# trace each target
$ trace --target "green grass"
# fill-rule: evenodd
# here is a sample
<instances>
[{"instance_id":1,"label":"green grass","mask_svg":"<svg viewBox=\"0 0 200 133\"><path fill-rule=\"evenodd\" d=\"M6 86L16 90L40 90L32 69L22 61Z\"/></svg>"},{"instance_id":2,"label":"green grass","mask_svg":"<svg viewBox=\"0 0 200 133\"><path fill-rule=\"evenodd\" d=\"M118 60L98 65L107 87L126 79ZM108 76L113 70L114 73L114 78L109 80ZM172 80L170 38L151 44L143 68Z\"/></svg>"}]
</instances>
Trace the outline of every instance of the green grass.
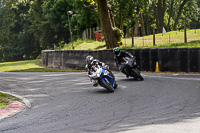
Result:
<instances>
[{"instance_id":1,"label":"green grass","mask_svg":"<svg viewBox=\"0 0 200 133\"><path fill-rule=\"evenodd\" d=\"M123 39L123 48L163 48L168 47L166 48L172 47L170 48L177 47L200 47L200 29L196 29L198 30L187 30L187 42L189 43L184 43L184 32L182 31L175 31L167 32L166 34L162 35L162 33L156 34L155 36L156 40L155 43L156 43L154 47L153 45L153 35L150 35L142 37L135 37L134 40L134 47L132 47L132 38L127 38Z\"/></svg>"},{"instance_id":2,"label":"green grass","mask_svg":"<svg viewBox=\"0 0 200 133\"><path fill-rule=\"evenodd\" d=\"M10 62L6 62L0 63L0 72L73 72L71 71L75 72L80 71L82 70L69 70L61 69L47 68L37 65L36 66L36 62L38 62L38 60L25 60L27 61L22 61Z\"/></svg>"},{"instance_id":3,"label":"green grass","mask_svg":"<svg viewBox=\"0 0 200 133\"><path fill-rule=\"evenodd\" d=\"M134 47L132 47L132 39L131 37L123 39L123 46L122 44L121 48L165 48L184 47L200 47L200 29L194 30L189 30L188 28L187 33L187 42L189 43L184 43L184 32L182 31L174 31L168 32L162 36L162 33L158 34L155 35L156 41L156 46L153 46L153 35L150 35L142 37L134 37ZM106 49L105 44L105 42L101 42L90 40L79 40L75 42L74 41L73 45L75 48L75 50L101 50ZM71 44L66 44L64 48L61 50L72 50L72 44L70 43Z\"/></svg>"},{"instance_id":4,"label":"green grass","mask_svg":"<svg viewBox=\"0 0 200 133\"><path fill-rule=\"evenodd\" d=\"M12 101L16 101L19 99L6 94L4 94L0 92L0 109L6 106L7 105Z\"/></svg>"},{"instance_id":5,"label":"green grass","mask_svg":"<svg viewBox=\"0 0 200 133\"><path fill-rule=\"evenodd\" d=\"M102 42L90 40L83 40L85 41L78 39L80 40L78 40L73 43L74 49L75 50L101 50L106 49L105 42ZM68 43L70 44L66 44L64 48L60 50L72 50L72 43Z\"/></svg>"}]
</instances>

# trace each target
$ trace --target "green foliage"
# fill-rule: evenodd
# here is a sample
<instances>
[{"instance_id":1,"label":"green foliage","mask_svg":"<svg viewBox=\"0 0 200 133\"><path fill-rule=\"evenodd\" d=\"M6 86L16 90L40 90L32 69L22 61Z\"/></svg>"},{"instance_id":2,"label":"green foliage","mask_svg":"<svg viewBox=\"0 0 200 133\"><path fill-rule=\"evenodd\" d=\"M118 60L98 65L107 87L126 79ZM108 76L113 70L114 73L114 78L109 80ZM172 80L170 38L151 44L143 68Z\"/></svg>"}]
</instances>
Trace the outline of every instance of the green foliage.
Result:
<instances>
[{"instance_id":1,"label":"green foliage","mask_svg":"<svg viewBox=\"0 0 200 133\"><path fill-rule=\"evenodd\" d=\"M54 46L58 47L62 49L66 43L70 48L71 44L70 42L69 21L71 26L73 38L74 41L82 37L82 33L85 29L93 27L101 26L96 1L92 0L22 0L0 0L0 62L27 59L34 59L40 54L42 49L54 49ZM122 0L107 0L108 5L111 9L113 14L114 14L116 27L121 27L120 26L120 13L122 16L123 32L130 35L131 31L129 30L131 27L135 27L136 19L135 17L137 13L143 13L144 17L144 25L152 31L152 26L156 26L158 28L156 13L153 6L158 7L158 0L127 0L129 1ZM189 28L197 29L200 28L200 0L188 0L183 9L178 22L177 27L186 22ZM171 31L174 24L181 4L184 0L174 0L173 9L170 8L172 0L165 0L164 6L165 11L164 14L163 26L167 28L168 20ZM121 42L123 34L120 30L116 28L114 31L118 41ZM74 13L68 17L67 11L73 11ZM98 43L96 47L103 48L104 44L99 46ZM169 20L170 12L172 12L170 19ZM91 49L95 49L92 45L91 45Z\"/></svg>"},{"instance_id":2,"label":"green foliage","mask_svg":"<svg viewBox=\"0 0 200 133\"><path fill-rule=\"evenodd\" d=\"M37 56L36 60L42 59L41 58L41 54Z\"/></svg>"},{"instance_id":3,"label":"green foliage","mask_svg":"<svg viewBox=\"0 0 200 133\"><path fill-rule=\"evenodd\" d=\"M118 28L116 26L114 29L113 27L114 34L116 38L118 43L121 43L123 38L124 33Z\"/></svg>"}]
</instances>

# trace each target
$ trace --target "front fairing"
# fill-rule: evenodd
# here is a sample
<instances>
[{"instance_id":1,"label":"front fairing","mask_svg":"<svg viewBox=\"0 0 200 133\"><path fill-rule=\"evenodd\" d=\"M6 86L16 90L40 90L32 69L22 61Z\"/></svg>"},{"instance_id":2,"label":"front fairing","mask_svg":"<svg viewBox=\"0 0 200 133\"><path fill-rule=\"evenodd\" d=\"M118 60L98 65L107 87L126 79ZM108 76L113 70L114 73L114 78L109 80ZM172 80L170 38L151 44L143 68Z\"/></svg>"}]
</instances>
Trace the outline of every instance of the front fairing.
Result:
<instances>
[{"instance_id":1,"label":"front fairing","mask_svg":"<svg viewBox=\"0 0 200 133\"><path fill-rule=\"evenodd\" d=\"M99 80L105 80L105 81L113 86L114 86L114 79L110 73L110 72L104 69L102 69L102 74L103 72L101 79Z\"/></svg>"},{"instance_id":2,"label":"front fairing","mask_svg":"<svg viewBox=\"0 0 200 133\"><path fill-rule=\"evenodd\" d=\"M97 67L99 68L95 68L95 71L92 75L92 79L94 80L98 80L98 82L102 87L101 82L103 80L107 80L105 81L113 86L114 86L114 79L108 70L103 69L102 67Z\"/></svg>"},{"instance_id":3,"label":"front fairing","mask_svg":"<svg viewBox=\"0 0 200 133\"><path fill-rule=\"evenodd\" d=\"M132 67L136 66L136 60L133 58L129 58L127 57L123 59L125 60L124 65L125 66L127 67L128 65L130 68L134 68Z\"/></svg>"}]
</instances>

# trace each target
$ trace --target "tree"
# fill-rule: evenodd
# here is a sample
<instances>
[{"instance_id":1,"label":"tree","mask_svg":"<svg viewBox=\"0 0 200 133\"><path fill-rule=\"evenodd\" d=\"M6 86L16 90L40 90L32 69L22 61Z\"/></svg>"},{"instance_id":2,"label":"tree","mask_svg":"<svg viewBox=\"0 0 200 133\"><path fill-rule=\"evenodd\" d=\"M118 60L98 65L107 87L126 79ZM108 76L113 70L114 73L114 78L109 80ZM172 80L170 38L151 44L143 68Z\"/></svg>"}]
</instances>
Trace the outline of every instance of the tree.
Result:
<instances>
[{"instance_id":1,"label":"tree","mask_svg":"<svg viewBox=\"0 0 200 133\"><path fill-rule=\"evenodd\" d=\"M11 40L10 38L11 36L9 33L9 28L12 23L13 23L12 18L12 17L14 14L12 10L12 5L16 5L17 1L15 0L11 0L9 1L0 1L2 2L1 9L1 24L0 31L1 29L0 36L0 42L2 43L0 43L2 55L2 59L0 60L4 61L8 61L12 60L10 58L9 51L6 50L7 45L10 44Z\"/></svg>"},{"instance_id":2,"label":"tree","mask_svg":"<svg viewBox=\"0 0 200 133\"><path fill-rule=\"evenodd\" d=\"M68 16L67 11L71 11L73 8L72 4L72 0L64 0L66 1L60 0L51 0L49 1L45 1L42 8L43 10L43 14L46 21L46 29L42 29L45 30L49 30L45 32L47 33L50 29L51 38L52 37L53 37L52 40L50 39L48 44L50 45L50 42L52 46L55 45L56 45L58 48L60 44L63 40L65 43L69 43L69 39L70 39ZM45 41L48 42L48 40Z\"/></svg>"},{"instance_id":3,"label":"tree","mask_svg":"<svg viewBox=\"0 0 200 133\"><path fill-rule=\"evenodd\" d=\"M150 22L148 21L150 21L149 17L149 13L150 11L148 10L152 9L148 7L151 7L146 5L150 5L149 1L146 1L145 4L145 11L146 15L145 13L146 21L146 29L147 35L150 35L151 34L150 27Z\"/></svg>"},{"instance_id":4,"label":"tree","mask_svg":"<svg viewBox=\"0 0 200 133\"><path fill-rule=\"evenodd\" d=\"M156 24L157 32L162 32L162 27L167 27L167 30L176 29L177 25L182 24L186 22L188 27L193 28L200 28L200 0L194 0L191 1L187 0L127 0L129 1L121 0L0 0L0 61L8 61L34 58L40 54L42 49L53 49L55 45L61 47L70 41L69 26L67 11L71 10L75 13L70 16L70 20L73 34L73 39L80 38L81 32L88 28L95 27L99 24L99 17L102 29L107 48L112 48L118 45L118 41L122 34L118 27L125 30L130 35L130 29L135 28L135 35L139 35L139 29L141 29L141 35L150 34L150 26ZM141 17L135 17L137 13Z\"/></svg>"},{"instance_id":5,"label":"tree","mask_svg":"<svg viewBox=\"0 0 200 133\"><path fill-rule=\"evenodd\" d=\"M158 0L158 2L155 1L157 0L153 0L153 4L154 16L155 20L156 18L156 22L157 28L159 33L161 33L164 25L164 20L165 10L166 6L165 8L166 4L166 0Z\"/></svg>"},{"instance_id":6,"label":"tree","mask_svg":"<svg viewBox=\"0 0 200 133\"><path fill-rule=\"evenodd\" d=\"M181 14L185 5L188 1L189 0L183 0L183 1L180 6L178 10L177 16L175 20L174 27L173 25L173 30L176 30L177 29L177 25L180 17L181 17Z\"/></svg>"},{"instance_id":7,"label":"tree","mask_svg":"<svg viewBox=\"0 0 200 133\"><path fill-rule=\"evenodd\" d=\"M97 27L98 23L99 23L98 20L99 19L98 14L98 10L96 4L91 4L85 1L77 1L79 0L75 1L74 5L74 9L77 9L75 10L74 10L74 14L71 19L71 21L72 27L76 27L71 29L73 30L72 31L77 33L77 32L79 33L78 36L80 38L82 37L82 33L85 29L93 27Z\"/></svg>"},{"instance_id":8,"label":"tree","mask_svg":"<svg viewBox=\"0 0 200 133\"><path fill-rule=\"evenodd\" d=\"M9 35L10 35L9 39L9 43L6 45L5 50L8 51L8 54L12 60L22 60L23 58L28 59L32 58L33 57L32 53L35 51L34 38L33 33L29 30L29 26L31 25L29 18L29 14L30 4L29 2L22 2L24 1L15 4L17 5L13 6L12 7L13 15L12 19L12 23L9 26Z\"/></svg>"},{"instance_id":9,"label":"tree","mask_svg":"<svg viewBox=\"0 0 200 133\"><path fill-rule=\"evenodd\" d=\"M111 20L109 17L108 12L107 0L97 0L98 5L98 9L101 23L102 27L103 35L104 35L107 49L116 47L117 46L118 46L117 40L114 34L113 30L114 26L113 28Z\"/></svg>"},{"instance_id":10,"label":"tree","mask_svg":"<svg viewBox=\"0 0 200 133\"><path fill-rule=\"evenodd\" d=\"M174 0L171 0L170 6L169 9L169 14L167 27L167 31L170 31L170 21L172 16L174 3Z\"/></svg>"}]
</instances>

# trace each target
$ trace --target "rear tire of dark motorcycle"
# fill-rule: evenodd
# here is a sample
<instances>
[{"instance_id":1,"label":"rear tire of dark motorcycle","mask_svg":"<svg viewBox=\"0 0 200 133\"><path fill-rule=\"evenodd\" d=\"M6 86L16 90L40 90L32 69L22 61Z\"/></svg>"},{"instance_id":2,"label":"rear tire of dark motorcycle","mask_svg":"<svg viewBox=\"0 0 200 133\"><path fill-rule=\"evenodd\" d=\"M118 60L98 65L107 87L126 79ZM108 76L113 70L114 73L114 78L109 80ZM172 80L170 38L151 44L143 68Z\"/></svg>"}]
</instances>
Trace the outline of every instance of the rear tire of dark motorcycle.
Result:
<instances>
[{"instance_id":1,"label":"rear tire of dark motorcycle","mask_svg":"<svg viewBox=\"0 0 200 133\"><path fill-rule=\"evenodd\" d=\"M105 87L109 92L113 93L114 92L114 88L108 83L107 82L106 80L102 80L102 85L103 83Z\"/></svg>"},{"instance_id":2,"label":"rear tire of dark motorcycle","mask_svg":"<svg viewBox=\"0 0 200 133\"><path fill-rule=\"evenodd\" d=\"M134 69L132 69L137 78L139 78L142 82L144 79L141 75L139 71L140 70Z\"/></svg>"}]
</instances>

